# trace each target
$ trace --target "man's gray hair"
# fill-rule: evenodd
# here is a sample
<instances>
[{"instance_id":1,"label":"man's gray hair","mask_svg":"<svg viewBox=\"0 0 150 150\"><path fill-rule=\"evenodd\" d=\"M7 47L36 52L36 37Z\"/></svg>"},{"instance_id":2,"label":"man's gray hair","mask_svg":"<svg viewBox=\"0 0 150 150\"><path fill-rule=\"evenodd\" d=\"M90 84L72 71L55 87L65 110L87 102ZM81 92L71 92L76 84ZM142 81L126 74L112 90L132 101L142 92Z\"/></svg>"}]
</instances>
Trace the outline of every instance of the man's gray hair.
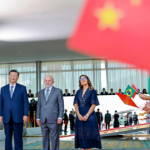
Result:
<instances>
[{"instance_id":1,"label":"man's gray hair","mask_svg":"<svg viewBox=\"0 0 150 150\"><path fill-rule=\"evenodd\" d=\"M44 79L44 81L46 77L51 77L54 82L54 78L50 75L47 75Z\"/></svg>"}]
</instances>

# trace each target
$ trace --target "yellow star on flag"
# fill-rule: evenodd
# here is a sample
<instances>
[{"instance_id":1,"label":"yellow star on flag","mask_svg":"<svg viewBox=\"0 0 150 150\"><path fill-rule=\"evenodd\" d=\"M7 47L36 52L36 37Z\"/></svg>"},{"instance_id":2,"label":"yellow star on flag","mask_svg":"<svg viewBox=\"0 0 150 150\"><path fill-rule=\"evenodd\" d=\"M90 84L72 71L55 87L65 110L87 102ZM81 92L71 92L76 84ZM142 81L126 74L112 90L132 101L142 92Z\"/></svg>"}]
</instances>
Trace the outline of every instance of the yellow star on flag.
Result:
<instances>
[{"instance_id":1,"label":"yellow star on flag","mask_svg":"<svg viewBox=\"0 0 150 150\"><path fill-rule=\"evenodd\" d=\"M123 17L123 13L122 10L118 9L116 9L113 3L112 3L109 2L105 3L104 7L100 9L101 8L95 9L94 13L95 17L97 17L99 19L98 26L99 29L104 30L108 28L112 29L113 30L118 30L120 27L119 20Z\"/></svg>"},{"instance_id":2,"label":"yellow star on flag","mask_svg":"<svg viewBox=\"0 0 150 150\"><path fill-rule=\"evenodd\" d=\"M131 4L134 6L140 6L142 4L142 0L130 0Z\"/></svg>"}]
</instances>

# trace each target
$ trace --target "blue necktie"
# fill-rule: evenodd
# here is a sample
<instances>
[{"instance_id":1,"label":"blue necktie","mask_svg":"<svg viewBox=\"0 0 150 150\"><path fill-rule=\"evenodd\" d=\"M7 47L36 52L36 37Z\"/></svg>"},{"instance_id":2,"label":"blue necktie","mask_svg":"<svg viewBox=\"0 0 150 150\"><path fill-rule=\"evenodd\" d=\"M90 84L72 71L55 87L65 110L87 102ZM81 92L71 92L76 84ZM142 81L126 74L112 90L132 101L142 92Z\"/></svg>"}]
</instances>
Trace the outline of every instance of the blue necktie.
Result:
<instances>
[{"instance_id":1,"label":"blue necktie","mask_svg":"<svg viewBox=\"0 0 150 150\"><path fill-rule=\"evenodd\" d=\"M11 86L11 99L13 95L13 90L14 86Z\"/></svg>"},{"instance_id":2,"label":"blue necktie","mask_svg":"<svg viewBox=\"0 0 150 150\"><path fill-rule=\"evenodd\" d=\"M49 94L49 89L45 89L47 90L46 95L46 102L47 102Z\"/></svg>"}]
</instances>

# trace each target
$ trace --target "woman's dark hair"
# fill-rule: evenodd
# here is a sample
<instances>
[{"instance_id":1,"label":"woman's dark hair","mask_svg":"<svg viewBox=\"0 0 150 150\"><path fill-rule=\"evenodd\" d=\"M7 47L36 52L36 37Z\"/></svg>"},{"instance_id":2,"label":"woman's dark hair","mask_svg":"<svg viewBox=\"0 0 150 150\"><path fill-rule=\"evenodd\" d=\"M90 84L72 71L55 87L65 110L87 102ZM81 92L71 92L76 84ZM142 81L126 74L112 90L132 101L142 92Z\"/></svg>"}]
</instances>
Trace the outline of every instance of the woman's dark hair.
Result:
<instances>
[{"instance_id":1,"label":"woman's dark hair","mask_svg":"<svg viewBox=\"0 0 150 150\"><path fill-rule=\"evenodd\" d=\"M19 77L19 72L16 70L14 69L9 71L9 76L11 72L16 72L18 75Z\"/></svg>"},{"instance_id":2,"label":"woman's dark hair","mask_svg":"<svg viewBox=\"0 0 150 150\"><path fill-rule=\"evenodd\" d=\"M87 78L88 84L90 89L94 89L90 80L88 76L84 75L81 75L79 78L79 88L82 89L83 89L83 85L82 87L80 80L82 76L85 76Z\"/></svg>"},{"instance_id":3,"label":"woman's dark hair","mask_svg":"<svg viewBox=\"0 0 150 150\"><path fill-rule=\"evenodd\" d=\"M143 94L147 94L146 89L143 89Z\"/></svg>"}]
</instances>

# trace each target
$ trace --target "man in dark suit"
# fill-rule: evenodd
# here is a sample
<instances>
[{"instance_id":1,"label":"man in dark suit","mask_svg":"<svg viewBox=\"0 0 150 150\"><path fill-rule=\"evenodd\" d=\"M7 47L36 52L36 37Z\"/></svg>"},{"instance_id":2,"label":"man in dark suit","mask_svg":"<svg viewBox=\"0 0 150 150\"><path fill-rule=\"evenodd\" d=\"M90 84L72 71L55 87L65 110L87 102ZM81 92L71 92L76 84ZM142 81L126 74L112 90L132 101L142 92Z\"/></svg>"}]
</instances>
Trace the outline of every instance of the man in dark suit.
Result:
<instances>
[{"instance_id":1,"label":"man in dark suit","mask_svg":"<svg viewBox=\"0 0 150 150\"><path fill-rule=\"evenodd\" d=\"M75 90L73 90L73 94L70 96L75 96L76 92L75 94Z\"/></svg>"},{"instance_id":2,"label":"man in dark suit","mask_svg":"<svg viewBox=\"0 0 150 150\"><path fill-rule=\"evenodd\" d=\"M108 92L105 91L105 88L103 88L103 93L102 91L100 95L108 95Z\"/></svg>"},{"instance_id":3,"label":"man in dark suit","mask_svg":"<svg viewBox=\"0 0 150 150\"><path fill-rule=\"evenodd\" d=\"M36 111L36 106L35 101L36 100L32 99L30 104L29 104L30 118L30 119L32 122L31 123L33 128L34 126L34 120L33 122L34 118L34 111Z\"/></svg>"},{"instance_id":4,"label":"man in dark suit","mask_svg":"<svg viewBox=\"0 0 150 150\"><path fill-rule=\"evenodd\" d=\"M107 109L107 113L105 115L105 120L106 126L106 130L109 129L110 129L111 116L111 115Z\"/></svg>"},{"instance_id":5,"label":"man in dark suit","mask_svg":"<svg viewBox=\"0 0 150 150\"><path fill-rule=\"evenodd\" d=\"M71 128L72 132L74 129L74 115L72 110L71 113L69 116L69 117Z\"/></svg>"},{"instance_id":6,"label":"man in dark suit","mask_svg":"<svg viewBox=\"0 0 150 150\"><path fill-rule=\"evenodd\" d=\"M120 90L122 89L119 89L119 93L121 94L125 94Z\"/></svg>"},{"instance_id":7,"label":"man in dark suit","mask_svg":"<svg viewBox=\"0 0 150 150\"><path fill-rule=\"evenodd\" d=\"M31 93L31 90L29 90L28 97L34 97L34 94Z\"/></svg>"},{"instance_id":8,"label":"man in dark suit","mask_svg":"<svg viewBox=\"0 0 150 150\"><path fill-rule=\"evenodd\" d=\"M133 117L134 125L137 125L138 121L138 117L136 113L135 111Z\"/></svg>"},{"instance_id":9,"label":"man in dark suit","mask_svg":"<svg viewBox=\"0 0 150 150\"><path fill-rule=\"evenodd\" d=\"M10 84L7 85L1 88L0 103L0 123L4 122L5 134L6 135L5 142L5 150L12 150L12 135L14 132L14 136L15 150L23 150L22 131L23 133L23 124L27 123L28 119L28 107L29 107L27 94L26 87L17 83L17 81L19 78L19 72L16 70L11 70L9 73L9 78Z\"/></svg>"},{"instance_id":10,"label":"man in dark suit","mask_svg":"<svg viewBox=\"0 0 150 150\"><path fill-rule=\"evenodd\" d=\"M101 112L99 112L99 109L97 109L96 116L99 127L99 130L101 130L101 124L103 120L103 116Z\"/></svg>"},{"instance_id":11,"label":"man in dark suit","mask_svg":"<svg viewBox=\"0 0 150 150\"><path fill-rule=\"evenodd\" d=\"M108 94L111 95L115 95L115 93L114 93L112 88L109 90L112 91Z\"/></svg>"},{"instance_id":12,"label":"man in dark suit","mask_svg":"<svg viewBox=\"0 0 150 150\"><path fill-rule=\"evenodd\" d=\"M65 94L64 92L63 96L70 96L70 92L69 94L67 89L65 89Z\"/></svg>"},{"instance_id":13,"label":"man in dark suit","mask_svg":"<svg viewBox=\"0 0 150 150\"><path fill-rule=\"evenodd\" d=\"M63 118L65 126L64 131L65 132L67 132L68 119L67 110L66 108L65 110L64 117Z\"/></svg>"}]
</instances>

